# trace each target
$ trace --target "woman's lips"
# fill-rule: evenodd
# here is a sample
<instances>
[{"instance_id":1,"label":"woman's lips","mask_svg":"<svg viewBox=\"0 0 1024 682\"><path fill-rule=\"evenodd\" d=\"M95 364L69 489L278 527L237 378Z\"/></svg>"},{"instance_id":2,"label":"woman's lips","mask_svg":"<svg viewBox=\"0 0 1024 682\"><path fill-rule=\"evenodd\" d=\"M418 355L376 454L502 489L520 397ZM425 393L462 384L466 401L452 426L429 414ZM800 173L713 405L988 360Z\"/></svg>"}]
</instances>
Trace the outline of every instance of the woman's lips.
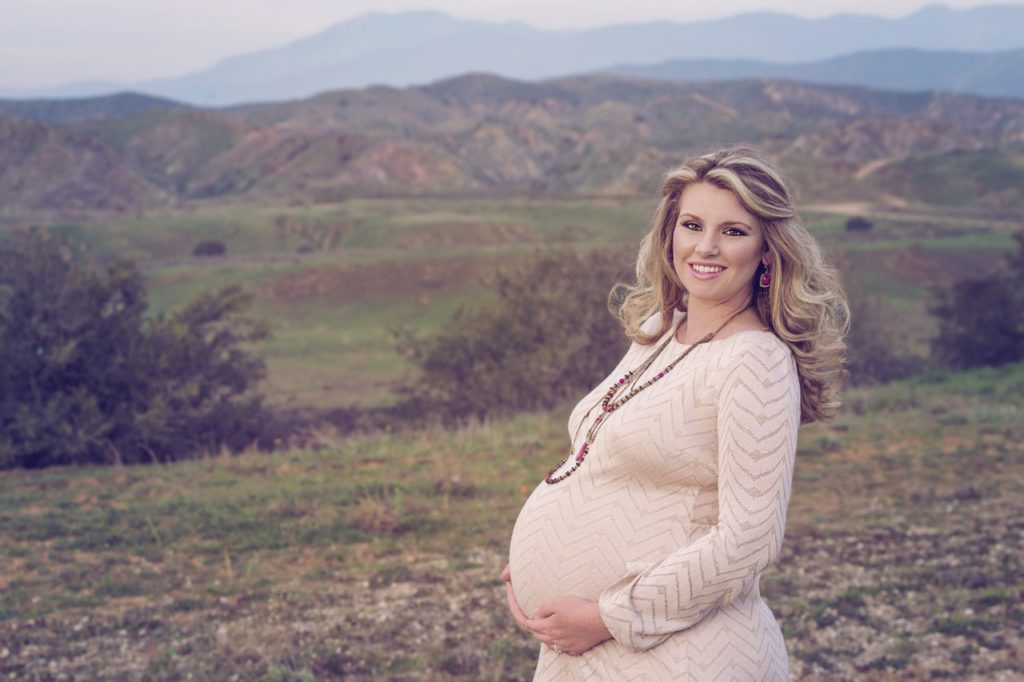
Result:
<instances>
[{"instance_id":1,"label":"woman's lips","mask_svg":"<svg viewBox=\"0 0 1024 682\"><path fill-rule=\"evenodd\" d=\"M689 268L691 273L696 279L705 280L713 279L719 276L724 270L724 266L717 266L696 264L690 263Z\"/></svg>"}]
</instances>

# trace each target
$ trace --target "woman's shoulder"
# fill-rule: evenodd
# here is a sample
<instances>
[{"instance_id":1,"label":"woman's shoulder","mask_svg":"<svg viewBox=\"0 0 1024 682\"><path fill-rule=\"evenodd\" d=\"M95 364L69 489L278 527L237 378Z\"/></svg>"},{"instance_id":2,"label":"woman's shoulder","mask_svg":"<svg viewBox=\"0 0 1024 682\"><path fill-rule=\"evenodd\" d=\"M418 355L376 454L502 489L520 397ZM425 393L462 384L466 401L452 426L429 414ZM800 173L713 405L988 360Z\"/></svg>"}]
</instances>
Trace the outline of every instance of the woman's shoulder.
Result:
<instances>
[{"instance_id":1,"label":"woman's shoulder","mask_svg":"<svg viewBox=\"0 0 1024 682\"><path fill-rule=\"evenodd\" d=\"M788 345L772 331L764 329L742 329L732 333L720 341L724 344L730 344L733 350L741 352L756 350L791 352Z\"/></svg>"},{"instance_id":2,"label":"woman's shoulder","mask_svg":"<svg viewBox=\"0 0 1024 682\"><path fill-rule=\"evenodd\" d=\"M749 329L735 332L719 342L719 351L721 355L720 366L727 367L749 360L755 360L767 369L779 365L784 365L786 370L795 369L795 359L789 345L771 331L762 329Z\"/></svg>"},{"instance_id":3,"label":"woman's shoulder","mask_svg":"<svg viewBox=\"0 0 1024 682\"><path fill-rule=\"evenodd\" d=\"M712 381L718 400L726 400L744 405L747 412L756 413L758 406L785 400L799 412L800 388L799 372L793 352L787 344L773 332L765 330L741 330L721 340L718 346L718 356L713 360Z\"/></svg>"}]
</instances>

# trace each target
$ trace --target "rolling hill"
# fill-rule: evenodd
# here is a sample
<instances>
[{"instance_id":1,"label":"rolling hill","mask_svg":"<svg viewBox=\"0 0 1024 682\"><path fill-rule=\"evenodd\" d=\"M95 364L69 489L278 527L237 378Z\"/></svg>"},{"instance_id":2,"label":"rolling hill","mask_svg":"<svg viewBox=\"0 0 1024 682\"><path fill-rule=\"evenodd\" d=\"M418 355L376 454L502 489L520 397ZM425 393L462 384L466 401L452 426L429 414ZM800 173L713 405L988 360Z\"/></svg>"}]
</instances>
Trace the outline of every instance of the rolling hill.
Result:
<instances>
[{"instance_id":1,"label":"rolling hill","mask_svg":"<svg viewBox=\"0 0 1024 682\"><path fill-rule=\"evenodd\" d=\"M45 123L67 124L126 117L156 110L188 108L188 105L173 101L132 92L123 92L106 96L62 99L46 99L0 100L0 113Z\"/></svg>"},{"instance_id":2,"label":"rolling hill","mask_svg":"<svg viewBox=\"0 0 1024 682\"><path fill-rule=\"evenodd\" d=\"M551 195L648 195L662 174L684 154L718 143L741 141L757 144L783 160L811 200L859 200L891 189L881 178L922 167L921 160L959 152L1004 158L1007 187L999 187L999 206L1021 207L1021 151L1024 147L1024 102L938 93L899 93L854 86L827 86L780 81L748 80L719 83L671 83L606 76L573 77L535 84L472 74L426 86L339 91L292 102L211 110L171 107L157 108L135 115L60 126L6 117L0 142L0 199L10 210L145 209L165 202L217 198L329 201L348 196L499 196L527 193ZM991 187L979 182L973 201L985 202ZM907 181L905 201L920 198L915 182Z\"/></svg>"},{"instance_id":3,"label":"rolling hill","mask_svg":"<svg viewBox=\"0 0 1024 682\"><path fill-rule=\"evenodd\" d=\"M121 211L146 209L165 204L170 197L145 179L140 170L94 135L60 128L32 121L0 115L0 203L6 210Z\"/></svg>"}]
</instances>

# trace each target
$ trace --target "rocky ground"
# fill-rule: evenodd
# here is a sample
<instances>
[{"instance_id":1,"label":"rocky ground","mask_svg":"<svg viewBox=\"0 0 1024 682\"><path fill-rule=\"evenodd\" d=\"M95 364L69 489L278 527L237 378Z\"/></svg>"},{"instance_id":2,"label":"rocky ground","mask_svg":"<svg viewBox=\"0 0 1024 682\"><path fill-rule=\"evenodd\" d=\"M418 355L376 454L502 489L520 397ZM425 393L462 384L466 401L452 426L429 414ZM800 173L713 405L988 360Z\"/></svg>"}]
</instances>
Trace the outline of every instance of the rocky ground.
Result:
<instances>
[{"instance_id":1,"label":"rocky ground","mask_svg":"<svg viewBox=\"0 0 1024 682\"><path fill-rule=\"evenodd\" d=\"M976 490L967 486L947 498L920 502L919 517L898 525L816 536L810 533L788 538L784 558L765 592L787 635L793 678L809 680L918 679L995 680L1024 679L1024 591L1020 550L1024 533L1024 507L1019 500L982 498Z\"/></svg>"},{"instance_id":2,"label":"rocky ground","mask_svg":"<svg viewBox=\"0 0 1024 682\"><path fill-rule=\"evenodd\" d=\"M459 567L440 557L381 571L362 582L305 584L302 589L255 591L223 597L212 607L190 608L180 599L124 601L119 608L72 617L56 616L0 623L0 675L7 679L56 680L114 679L249 680L408 680L429 679L528 680L536 649L508 618L497 576L504 562L499 551L481 550L461 559ZM786 633L793 680L902 680L1024 680L1024 586L1021 569L1024 502L1002 496L990 498L968 485L949 495L918 499L915 519L860 530L789 533L782 560L763 579L763 590Z\"/></svg>"}]
</instances>

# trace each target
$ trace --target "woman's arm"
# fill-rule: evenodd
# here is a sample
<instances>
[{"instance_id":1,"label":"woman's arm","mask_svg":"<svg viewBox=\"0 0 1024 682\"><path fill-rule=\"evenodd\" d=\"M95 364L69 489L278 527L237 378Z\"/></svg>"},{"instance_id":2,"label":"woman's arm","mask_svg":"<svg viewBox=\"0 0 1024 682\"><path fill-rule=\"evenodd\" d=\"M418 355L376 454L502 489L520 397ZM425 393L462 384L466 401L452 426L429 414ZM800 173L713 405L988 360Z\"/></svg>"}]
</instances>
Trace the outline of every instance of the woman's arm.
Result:
<instances>
[{"instance_id":1,"label":"woman's arm","mask_svg":"<svg viewBox=\"0 0 1024 682\"><path fill-rule=\"evenodd\" d=\"M795 364L787 348L771 339L752 337L737 346L737 353L718 375L720 384L718 407L718 523L704 536L641 571L628 574L605 589L599 599L600 614L613 638L632 650L648 650L675 632L693 626L711 611L748 590L758 574L777 558L780 551L791 487L800 414L800 390Z\"/></svg>"}]
</instances>

